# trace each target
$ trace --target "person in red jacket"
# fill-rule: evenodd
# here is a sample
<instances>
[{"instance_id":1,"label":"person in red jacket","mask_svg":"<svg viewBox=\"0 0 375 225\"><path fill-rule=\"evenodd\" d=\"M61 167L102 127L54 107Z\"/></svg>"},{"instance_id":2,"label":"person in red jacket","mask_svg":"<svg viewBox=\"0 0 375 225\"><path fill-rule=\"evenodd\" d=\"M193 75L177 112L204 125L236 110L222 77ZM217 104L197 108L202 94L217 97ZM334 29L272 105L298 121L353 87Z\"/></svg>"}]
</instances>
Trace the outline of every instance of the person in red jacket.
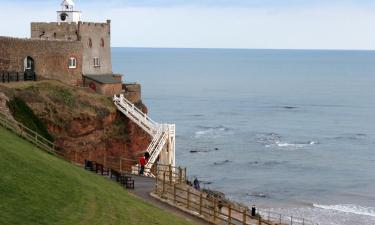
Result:
<instances>
[{"instance_id":1,"label":"person in red jacket","mask_svg":"<svg viewBox=\"0 0 375 225\"><path fill-rule=\"evenodd\" d=\"M144 154L145 155L139 158L140 170L139 174L142 175L144 174L145 165L147 164L148 160L150 157L150 156L148 152L147 152Z\"/></svg>"}]
</instances>

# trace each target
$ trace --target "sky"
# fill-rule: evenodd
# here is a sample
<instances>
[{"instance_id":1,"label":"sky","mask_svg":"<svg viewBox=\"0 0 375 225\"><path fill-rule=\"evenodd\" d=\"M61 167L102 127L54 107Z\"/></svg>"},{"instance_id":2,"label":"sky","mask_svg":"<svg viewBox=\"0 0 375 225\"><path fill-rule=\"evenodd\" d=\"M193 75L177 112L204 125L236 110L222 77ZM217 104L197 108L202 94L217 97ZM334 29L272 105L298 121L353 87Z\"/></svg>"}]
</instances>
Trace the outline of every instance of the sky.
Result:
<instances>
[{"instance_id":1,"label":"sky","mask_svg":"<svg viewBox=\"0 0 375 225\"><path fill-rule=\"evenodd\" d=\"M107 18L112 20L112 46L121 47L158 47L181 48L230 48L263 49L329 49L362 50L375 50L375 0L76 0L76 8L82 11L84 21L95 22L105 22ZM30 37L30 22L56 22L56 10L60 9L61 0L0 0L2 12L0 16L0 36Z\"/></svg>"}]
</instances>

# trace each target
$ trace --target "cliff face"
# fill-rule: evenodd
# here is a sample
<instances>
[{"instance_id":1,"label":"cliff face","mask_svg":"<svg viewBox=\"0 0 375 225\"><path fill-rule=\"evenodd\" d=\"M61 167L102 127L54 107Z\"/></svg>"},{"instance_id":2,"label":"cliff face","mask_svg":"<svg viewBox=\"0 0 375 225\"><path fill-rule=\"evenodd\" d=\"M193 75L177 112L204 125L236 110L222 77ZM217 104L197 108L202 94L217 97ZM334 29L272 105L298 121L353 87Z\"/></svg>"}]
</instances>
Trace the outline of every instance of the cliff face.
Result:
<instances>
[{"instance_id":1,"label":"cliff face","mask_svg":"<svg viewBox=\"0 0 375 225\"><path fill-rule=\"evenodd\" d=\"M22 83L16 83L4 85L0 85L0 93L3 93L2 98L10 99L17 97L25 101L27 104L43 122L54 139L56 144L64 151L71 160L81 163L86 159L94 159L104 156L124 157L131 159L136 159L140 152L146 150L150 140L149 135L123 115L118 112L111 99L88 91L87 89L67 86L57 81L40 81L42 82ZM143 111L147 112L146 106L140 101L134 103ZM0 107L0 111L7 111L6 107Z\"/></svg>"}]
</instances>

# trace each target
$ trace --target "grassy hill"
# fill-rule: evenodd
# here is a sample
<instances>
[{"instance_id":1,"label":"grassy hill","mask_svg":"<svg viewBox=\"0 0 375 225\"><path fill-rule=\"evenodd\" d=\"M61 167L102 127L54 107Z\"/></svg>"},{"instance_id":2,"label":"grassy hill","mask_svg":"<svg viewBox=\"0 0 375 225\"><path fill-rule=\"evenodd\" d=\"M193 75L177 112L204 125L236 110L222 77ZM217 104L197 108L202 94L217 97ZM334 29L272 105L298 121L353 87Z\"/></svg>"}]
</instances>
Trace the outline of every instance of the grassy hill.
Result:
<instances>
[{"instance_id":1,"label":"grassy hill","mask_svg":"<svg viewBox=\"0 0 375 225\"><path fill-rule=\"evenodd\" d=\"M7 225L76 225L113 225L122 224L126 225L137 224L141 225L154 224L166 225L187 224L191 223L152 206L128 194L125 190L115 183L77 167L44 152L10 132L0 127L0 225Z\"/></svg>"}]
</instances>

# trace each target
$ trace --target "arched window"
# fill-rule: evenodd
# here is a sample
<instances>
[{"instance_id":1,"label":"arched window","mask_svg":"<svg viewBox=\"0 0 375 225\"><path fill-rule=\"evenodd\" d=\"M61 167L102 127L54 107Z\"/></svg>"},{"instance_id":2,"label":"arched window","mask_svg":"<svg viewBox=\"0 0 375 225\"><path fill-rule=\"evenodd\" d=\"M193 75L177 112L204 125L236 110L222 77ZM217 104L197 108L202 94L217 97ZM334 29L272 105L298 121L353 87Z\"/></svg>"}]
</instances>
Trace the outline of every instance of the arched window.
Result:
<instances>
[{"instance_id":1,"label":"arched window","mask_svg":"<svg viewBox=\"0 0 375 225\"><path fill-rule=\"evenodd\" d=\"M92 47L92 39L90 37L89 40L88 44L91 49Z\"/></svg>"},{"instance_id":2,"label":"arched window","mask_svg":"<svg viewBox=\"0 0 375 225\"><path fill-rule=\"evenodd\" d=\"M68 62L69 66L69 69L73 69L77 68L77 61L75 57L70 57L69 60L69 64Z\"/></svg>"},{"instance_id":3,"label":"arched window","mask_svg":"<svg viewBox=\"0 0 375 225\"><path fill-rule=\"evenodd\" d=\"M104 47L105 43L103 38L101 38L101 47Z\"/></svg>"}]
</instances>

